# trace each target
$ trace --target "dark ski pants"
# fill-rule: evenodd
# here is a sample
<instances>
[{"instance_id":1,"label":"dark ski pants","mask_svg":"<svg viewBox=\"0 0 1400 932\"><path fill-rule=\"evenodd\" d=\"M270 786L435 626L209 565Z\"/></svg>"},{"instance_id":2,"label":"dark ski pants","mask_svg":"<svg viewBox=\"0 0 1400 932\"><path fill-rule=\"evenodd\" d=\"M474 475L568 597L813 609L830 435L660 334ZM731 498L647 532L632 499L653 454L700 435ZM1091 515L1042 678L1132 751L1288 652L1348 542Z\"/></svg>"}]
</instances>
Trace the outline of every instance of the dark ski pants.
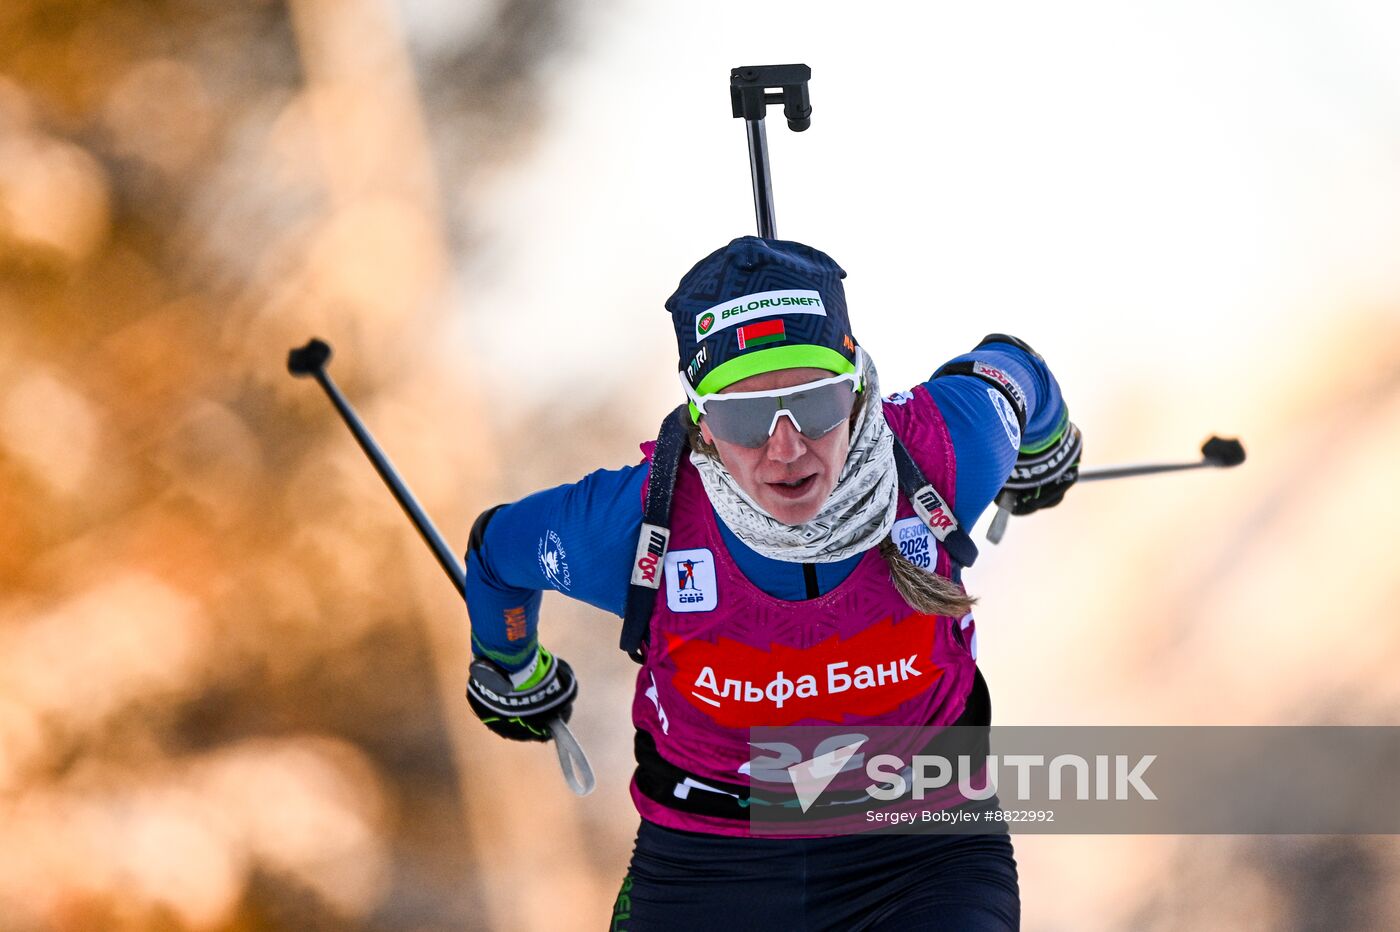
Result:
<instances>
[{"instance_id":1,"label":"dark ski pants","mask_svg":"<svg viewBox=\"0 0 1400 932\"><path fill-rule=\"evenodd\" d=\"M1002 932L1019 928L1020 908L1017 871L1008 835L859 835L804 839L735 838L676 831L642 820L631 863L615 906L611 930L638 932L699 930L785 932L828 930L956 930L960 932Z\"/></svg>"}]
</instances>

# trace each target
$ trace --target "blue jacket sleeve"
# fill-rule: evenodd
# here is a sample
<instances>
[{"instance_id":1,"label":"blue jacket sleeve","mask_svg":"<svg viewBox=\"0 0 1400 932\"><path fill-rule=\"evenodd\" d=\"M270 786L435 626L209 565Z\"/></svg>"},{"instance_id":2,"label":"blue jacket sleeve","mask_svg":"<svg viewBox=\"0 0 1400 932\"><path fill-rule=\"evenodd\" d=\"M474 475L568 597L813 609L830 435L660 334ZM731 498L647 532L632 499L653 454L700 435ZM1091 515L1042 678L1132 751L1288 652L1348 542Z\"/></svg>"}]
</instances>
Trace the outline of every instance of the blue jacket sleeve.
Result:
<instances>
[{"instance_id":1,"label":"blue jacket sleeve","mask_svg":"<svg viewBox=\"0 0 1400 932\"><path fill-rule=\"evenodd\" d=\"M468 551L465 596L471 624L473 653L491 658L512 671L522 668L535 654L541 590L552 589L620 616L624 614L632 560L642 517L641 489L649 468L643 464L621 469L596 471L578 482L543 491L497 510L487 525L480 544Z\"/></svg>"},{"instance_id":2,"label":"blue jacket sleeve","mask_svg":"<svg viewBox=\"0 0 1400 932\"><path fill-rule=\"evenodd\" d=\"M969 529L1002 488L1010 474L1020 448L1032 450L1060 432L1067 421L1067 411L1057 383L1044 361L1012 344L994 342L950 361L979 361L1001 369L1019 384L1026 394L1027 418L1024 436L1016 436L1015 425L1007 426L999 415L993 396L996 390L976 376L948 375L930 380L924 384L944 416L954 448L957 475L954 511L960 526Z\"/></svg>"}]
</instances>

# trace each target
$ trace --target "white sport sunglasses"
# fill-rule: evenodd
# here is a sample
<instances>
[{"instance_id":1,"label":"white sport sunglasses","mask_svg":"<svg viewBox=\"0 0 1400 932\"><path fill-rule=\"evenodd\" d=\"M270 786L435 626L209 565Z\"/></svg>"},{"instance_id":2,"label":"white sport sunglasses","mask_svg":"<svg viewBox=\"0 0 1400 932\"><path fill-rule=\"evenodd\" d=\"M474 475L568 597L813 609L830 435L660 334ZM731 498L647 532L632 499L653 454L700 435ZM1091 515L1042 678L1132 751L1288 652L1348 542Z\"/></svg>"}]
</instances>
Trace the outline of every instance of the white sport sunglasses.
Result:
<instances>
[{"instance_id":1,"label":"white sport sunglasses","mask_svg":"<svg viewBox=\"0 0 1400 932\"><path fill-rule=\"evenodd\" d=\"M863 370L863 351L858 346L854 372L785 388L765 391L717 393L701 396L696 394L682 373L677 373L688 398L707 420L711 433L721 440L748 448L762 447L775 430L780 418L786 416L803 436L811 440L818 440L848 419L862 385L860 375Z\"/></svg>"}]
</instances>

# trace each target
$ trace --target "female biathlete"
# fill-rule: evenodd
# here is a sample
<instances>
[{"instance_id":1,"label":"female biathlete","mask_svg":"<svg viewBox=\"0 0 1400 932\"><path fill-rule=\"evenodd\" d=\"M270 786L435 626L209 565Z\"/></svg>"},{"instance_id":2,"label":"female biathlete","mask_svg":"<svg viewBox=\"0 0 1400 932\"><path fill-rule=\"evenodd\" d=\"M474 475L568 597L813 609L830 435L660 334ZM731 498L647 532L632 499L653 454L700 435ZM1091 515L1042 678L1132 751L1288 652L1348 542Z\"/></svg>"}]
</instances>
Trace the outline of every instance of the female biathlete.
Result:
<instances>
[{"instance_id":1,"label":"female biathlete","mask_svg":"<svg viewBox=\"0 0 1400 932\"><path fill-rule=\"evenodd\" d=\"M467 562L467 598L475 657L468 693L472 708L495 733L516 740L549 740L549 720L568 716L577 688L572 669L538 643L537 621L542 589L552 589L624 617L641 587L645 638L632 711L638 764L630 790L642 820L612 925L616 929L1015 929L1020 911L1016 868L1007 834L751 838L748 811L748 728L759 725L816 724L918 725L987 724L991 706L975 661L975 632L959 573L976 555L966 531L1000 491L1017 515L1057 504L1077 477L1081 440L1044 360L1016 338L994 334L911 390L881 398L874 364L850 331L840 266L822 252L795 242L742 237L706 257L686 275L668 302L679 347L678 371L688 402L688 450L670 470L650 442L640 465L602 472L485 512L473 528ZM645 507L670 492L669 542L643 522ZM770 695L775 676L795 687Z\"/></svg>"}]
</instances>

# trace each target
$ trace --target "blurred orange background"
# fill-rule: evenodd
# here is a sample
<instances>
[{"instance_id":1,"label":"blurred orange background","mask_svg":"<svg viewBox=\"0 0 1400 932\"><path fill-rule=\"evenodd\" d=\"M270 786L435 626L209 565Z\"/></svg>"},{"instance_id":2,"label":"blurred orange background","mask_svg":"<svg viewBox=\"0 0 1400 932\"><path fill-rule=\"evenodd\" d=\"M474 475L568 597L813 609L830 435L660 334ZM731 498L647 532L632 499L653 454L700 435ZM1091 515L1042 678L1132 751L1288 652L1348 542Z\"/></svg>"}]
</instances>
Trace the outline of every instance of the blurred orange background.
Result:
<instances>
[{"instance_id":1,"label":"blurred orange background","mask_svg":"<svg viewBox=\"0 0 1400 932\"><path fill-rule=\"evenodd\" d=\"M1394 724L1400 716L1396 469L1400 428L1400 15L1388 4L1017 4L985 9L717 3L702 17L678 2L371 0L6 0L0 27L0 930L583 929L606 923L637 824L629 799L631 663L616 649L616 618L548 594L542 636L582 677L574 725L600 776L594 796L568 794L551 750L494 740L466 709L467 619L454 593L316 386L287 377L285 351L316 334L336 347L331 371L457 551L482 508L628 461L676 401L673 338L661 304L689 264L753 225L742 129L728 115L728 68L803 60L813 65L813 130L800 137L770 126L779 231L829 251L846 267L853 317L890 391L915 383L990 330L1021 334L1050 360L1087 442L1086 464L1190 458L1210 432L1241 436L1251 457L1241 469L1082 486L1056 510L1017 522L968 577L978 605L980 655L1001 724ZM1017 842L1027 929L1383 928L1400 926L1400 848L1392 838L1021 837Z\"/></svg>"}]
</instances>

